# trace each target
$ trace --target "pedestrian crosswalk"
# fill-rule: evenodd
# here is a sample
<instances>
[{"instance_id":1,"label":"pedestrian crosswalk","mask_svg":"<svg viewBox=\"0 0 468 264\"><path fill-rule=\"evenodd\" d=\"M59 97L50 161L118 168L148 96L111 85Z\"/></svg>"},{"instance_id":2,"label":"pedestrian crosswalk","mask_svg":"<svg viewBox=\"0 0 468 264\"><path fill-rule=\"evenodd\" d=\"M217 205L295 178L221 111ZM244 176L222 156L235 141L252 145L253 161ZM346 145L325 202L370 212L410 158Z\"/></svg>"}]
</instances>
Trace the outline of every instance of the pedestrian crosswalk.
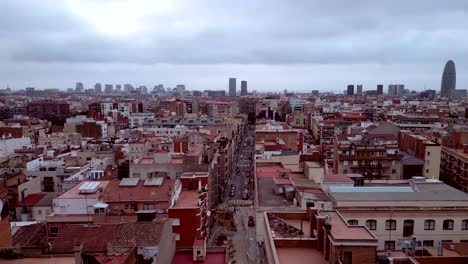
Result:
<instances>
[{"instance_id":1,"label":"pedestrian crosswalk","mask_svg":"<svg viewBox=\"0 0 468 264\"><path fill-rule=\"evenodd\" d=\"M229 202L228 200L228 205L231 206L248 207L253 205L253 201L251 200L230 200Z\"/></svg>"}]
</instances>

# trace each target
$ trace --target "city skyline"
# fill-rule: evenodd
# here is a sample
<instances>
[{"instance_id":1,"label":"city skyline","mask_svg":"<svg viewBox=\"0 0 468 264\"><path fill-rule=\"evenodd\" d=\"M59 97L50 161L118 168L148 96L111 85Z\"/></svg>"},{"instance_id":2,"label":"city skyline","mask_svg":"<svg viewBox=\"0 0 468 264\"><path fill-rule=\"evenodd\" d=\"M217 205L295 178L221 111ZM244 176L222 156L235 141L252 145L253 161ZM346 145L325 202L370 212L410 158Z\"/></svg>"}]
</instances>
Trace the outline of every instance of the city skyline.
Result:
<instances>
[{"instance_id":1,"label":"city skyline","mask_svg":"<svg viewBox=\"0 0 468 264\"><path fill-rule=\"evenodd\" d=\"M468 54L464 48L468 42L465 37L467 20L462 11L467 9L464 1L455 1L442 4L437 1L414 1L410 4L400 1L389 3L378 3L363 1L350 3L303 1L293 5L278 1L271 2L261 1L248 5L237 3L215 4L205 0L196 4L184 1L158 2L147 1L138 6L129 1L65 1L58 3L51 1L23 1L6 2L1 9L7 10L0 20L4 26L0 36L6 40L0 53L0 87L10 86L16 90L31 86L39 88L71 88L74 82L93 83L136 83L148 86L164 82L170 87L183 82L192 90L227 89L225 79L234 76L249 80L249 87L258 91L281 91L285 89L303 92L319 89L323 91L343 91L348 83L362 83L364 89L374 88L377 84L403 83L411 90L440 89L440 72L447 59L455 60L459 74L457 82L459 90L468 88L468 78L464 73L468 67Z\"/></svg>"}]
</instances>

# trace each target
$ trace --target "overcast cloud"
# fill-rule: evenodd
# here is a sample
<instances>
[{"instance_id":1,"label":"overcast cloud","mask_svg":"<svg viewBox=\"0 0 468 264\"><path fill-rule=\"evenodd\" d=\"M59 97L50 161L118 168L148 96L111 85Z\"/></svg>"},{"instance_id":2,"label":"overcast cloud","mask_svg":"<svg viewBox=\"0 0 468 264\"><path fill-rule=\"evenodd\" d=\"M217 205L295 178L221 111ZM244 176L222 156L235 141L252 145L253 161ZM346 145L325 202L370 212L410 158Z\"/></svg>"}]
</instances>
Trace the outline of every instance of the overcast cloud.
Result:
<instances>
[{"instance_id":1,"label":"overcast cloud","mask_svg":"<svg viewBox=\"0 0 468 264\"><path fill-rule=\"evenodd\" d=\"M314 1L310 0L296 1L269 0L253 1L170 0L166 1L144 0L87 0L83 1L65 0L0 0L0 87L10 86L19 90L27 86L64 88L73 87L75 81L84 81L86 87L92 87L95 82L110 83L127 83L150 86L163 82L168 87L182 82L190 89L227 89L227 77L249 80L249 90L279 91L284 89L306 91L314 89L342 91L348 83L362 83L367 89L375 89L375 84L404 83L409 89L421 90L425 87L439 90L442 71L446 60L454 59L457 70L457 89L468 88L468 79L464 73L468 70L468 0L439 1L423 0L401 1Z\"/></svg>"}]
</instances>

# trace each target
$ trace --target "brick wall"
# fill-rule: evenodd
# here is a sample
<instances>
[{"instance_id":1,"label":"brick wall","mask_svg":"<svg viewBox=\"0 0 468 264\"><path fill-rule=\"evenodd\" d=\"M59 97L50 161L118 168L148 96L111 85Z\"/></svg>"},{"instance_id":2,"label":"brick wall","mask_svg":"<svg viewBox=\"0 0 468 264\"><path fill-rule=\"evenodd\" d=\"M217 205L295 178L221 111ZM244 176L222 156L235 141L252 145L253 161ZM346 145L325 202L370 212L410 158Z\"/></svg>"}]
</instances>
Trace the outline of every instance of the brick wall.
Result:
<instances>
[{"instance_id":1,"label":"brick wall","mask_svg":"<svg viewBox=\"0 0 468 264\"><path fill-rule=\"evenodd\" d=\"M376 263L376 247L352 246L331 246L330 257L329 263L338 263L338 260L342 259L345 251L350 251L352 255L352 263L364 263L369 264Z\"/></svg>"}]
</instances>

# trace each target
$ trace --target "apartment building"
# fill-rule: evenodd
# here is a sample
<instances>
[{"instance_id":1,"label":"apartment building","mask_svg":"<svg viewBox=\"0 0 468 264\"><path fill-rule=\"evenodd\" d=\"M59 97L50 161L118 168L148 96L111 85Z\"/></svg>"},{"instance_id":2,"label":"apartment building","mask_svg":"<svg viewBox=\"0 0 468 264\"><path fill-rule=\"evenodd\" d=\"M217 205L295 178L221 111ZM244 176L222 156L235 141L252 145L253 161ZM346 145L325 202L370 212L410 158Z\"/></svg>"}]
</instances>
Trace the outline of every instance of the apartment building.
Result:
<instances>
[{"instance_id":1,"label":"apartment building","mask_svg":"<svg viewBox=\"0 0 468 264\"><path fill-rule=\"evenodd\" d=\"M354 135L344 134L335 136L334 147L334 173L343 174L351 173L354 174L361 174L370 179L400 179L402 171L401 160L403 156L399 151L398 139L394 136L390 134L372 134Z\"/></svg>"},{"instance_id":2,"label":"apartment building","mask_svg":"<svg viewBox=\"0 0 468 264\"><path fill-rule=\"evenodd\" d=\"M318 210L309 208L307 211L299 212L269 211L264 213L262 218L258 218L257 222L264 223L265 227L265 231L264 246L269 263L279 264L282 263L293 263L297 264L308 263L318 263L322 264L333 263L376 263L378 239L368 229L362 226L356 226L348 224L344 218L338 211L332 210Z\"/></svg>"},{"instance_id":3,"label":"apartment building","mask_svg":"<svg viewBox=\"0 0 468 264\"><path fill-rule=\"evenodd\" d=\"M426 179L422 177L414 177L407 186L382 186L348 187L333 186L329 188L329 194L335 206L349 225L366 226L378 239L378 250L397 250L402 248L401 241L416 238L425 247L435 247L438 241L451 242L463 242L468 241L468 195L435 179Z\"/></svg>"},{"instance_id":4,"label":"apartment building","mask_svg":"<svg viewBox=\"0 0 468 264\"><path fill-rule=\"evenodd\" d=\"M422 160L424 163L421 169L421 174L411 176L423 176L430 179L439 179L440 168L441 158L441 146L420 135L414 134L408 131L400 131L400 149L405 152L412 156Z\"/></svg>"},{"instance_id":5,"label":"apartment building","mask_svg":"<svg viewBox=\"0 0 468 264\"><path fill-rule=\"evenodd\" d=\"M210 214L207 209L208 202L207 201L208 197L207 192L202 192L200 187L200 190L187 190L181 192L178 200L174 207L170 208L168 211L168 215L172 222L172 231L175 235L176 245L178 247L192 247L196 238L200 238L208 237L209 233L209 216Z\"/></svg>"},{"instance_id":6,"label":"apartment building","mask_svg":"<svg viewBox=\"0 0 468 264\"><path fill-rule=\"evenodd\" d=\"M440 179L446 183L464 192L468 192L468 145L463 145L463 147L455 148L442 146L441 150L440 169Z\"/></svg>"}]
</instances>

